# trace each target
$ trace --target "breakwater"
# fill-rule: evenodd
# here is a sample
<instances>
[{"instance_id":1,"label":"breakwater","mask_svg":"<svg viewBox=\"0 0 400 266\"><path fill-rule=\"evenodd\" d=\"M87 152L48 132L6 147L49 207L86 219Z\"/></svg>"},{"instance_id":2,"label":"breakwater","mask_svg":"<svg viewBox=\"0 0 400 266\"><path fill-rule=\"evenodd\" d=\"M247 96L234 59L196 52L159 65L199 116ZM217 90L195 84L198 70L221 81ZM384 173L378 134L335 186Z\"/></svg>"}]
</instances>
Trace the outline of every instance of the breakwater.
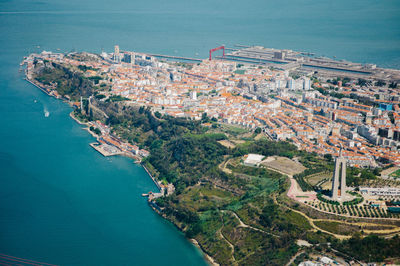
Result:
<instances>
[{"instance_id":1,"label":"breakwater","mask_svg":"<svg viewBox=\"0 0 400 266\"><path fill-rule=\"evenodd\" d=\"M160 191L161 189L161 188L158 182L157 181L150 172L145 165L142 164L142 166L150 177L154 183L158 188Z\"/></svg>"}]
</instances>

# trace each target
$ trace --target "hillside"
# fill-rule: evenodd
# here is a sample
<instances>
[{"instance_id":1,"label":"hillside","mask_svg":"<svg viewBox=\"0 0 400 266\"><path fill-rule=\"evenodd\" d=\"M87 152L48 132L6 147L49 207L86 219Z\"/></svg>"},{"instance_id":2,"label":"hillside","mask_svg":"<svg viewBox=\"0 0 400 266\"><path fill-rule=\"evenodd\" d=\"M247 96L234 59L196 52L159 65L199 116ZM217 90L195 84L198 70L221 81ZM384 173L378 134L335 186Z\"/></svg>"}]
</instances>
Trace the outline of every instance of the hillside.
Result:
<instances>
[{"instance_id":1,"label":"hillside","mask_svg":"<svg viewBox=\"0 0 400 266\"><path fill-rule=\"evenodd\" d=\"M287 142L273 142L262 138L257 140L251 135L238 141L237 133L234 138L224 126L212 121L212 127L204 127L201 122L211 122L207 117L203 117L203 121L194 121L153 113L150 108L126 105L124 101L103 101L94 97L92 104L108 116L96 117L111 127L113 133L126 141L148 149L152 155L142 161L157 179L174 184L176 189L173 195L159 198L154 202L158 207L160 214L173 223L189 238L195 239L204 251L218 263L222 265L284 265L296 254L301 251L307 254L336 253L343 257L353 258L366 261L381 261L385 258L397 256L400 249L400 238L387 239L374 236L361 237L358 233L346 240L339 240L331 234L319 230L310 221L311 214L303 215L298 203L285 196L290 184L287 176L266 168L256 168L243 165L241 161L243 156L250 153L257 153L266 156L279 156L296 159L306 167L305 171L295 177L302 186L311 189L310 185L303 180L305 176L332 168L332 159L297 150L296 146ZM71 72L67 66L42 66L37 72L36 80L46 85L53 85L60 94L68 95L72 98L95 96L95 86L93 81L84 78L80 72ZM89 120L95 119L78 108L74 111ZM228 140L236 145L230 148L222 145L220 140ZM311 243L309 247L300 246L298 240L303 240ZM367 246L374 243L367 256ZM385 252L383 257L380 249L387 246ZM228 169L224 171L222 164Z\"/></svg>"}]
</instances>

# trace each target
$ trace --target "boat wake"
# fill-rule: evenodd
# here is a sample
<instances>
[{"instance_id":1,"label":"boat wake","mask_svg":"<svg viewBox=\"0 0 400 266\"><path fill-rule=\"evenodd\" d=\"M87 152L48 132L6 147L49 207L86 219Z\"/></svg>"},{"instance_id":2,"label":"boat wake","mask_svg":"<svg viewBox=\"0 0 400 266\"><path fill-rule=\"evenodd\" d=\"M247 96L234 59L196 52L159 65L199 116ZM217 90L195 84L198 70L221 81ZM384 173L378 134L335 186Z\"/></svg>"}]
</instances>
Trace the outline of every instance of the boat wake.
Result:
<instances>
[{"instance_id":1,"label":"boat wake","mask_svg":"<svg viewBox=\"0 0 400 266\"><path fill-rule=\"evenodd\" d=\"M44 115L45 117L49 117L50 116L50 112L46 109L48 108L44 108L43 112L44 110Z\"/></svg>"}]
</instances>

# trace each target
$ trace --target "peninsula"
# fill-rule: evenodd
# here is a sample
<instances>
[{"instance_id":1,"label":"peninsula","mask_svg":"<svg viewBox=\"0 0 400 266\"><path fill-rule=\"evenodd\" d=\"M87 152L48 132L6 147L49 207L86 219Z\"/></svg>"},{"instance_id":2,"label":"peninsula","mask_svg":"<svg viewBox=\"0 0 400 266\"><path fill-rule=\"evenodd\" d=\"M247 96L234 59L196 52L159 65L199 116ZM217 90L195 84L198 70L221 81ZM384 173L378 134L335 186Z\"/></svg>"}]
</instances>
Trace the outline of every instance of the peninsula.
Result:
<instances>
[{"instance_id":1,"label":"peninsula","mask_svg":"<svg viewBox=\"0 0 400 266\"><path fill-rule=\"evenodd\" d=\"M210 57L204 60L122 51L116 46L113 53L72 53L66 54L47 52L32 54L24 59L26 79L49 95L66 100L73 108L72 117L85 125L98 141L90 145L105 156L122 155L131 157L143 165L160 190L149 194L149 204L154 210L174 224L200 247L212 263L223 265L278 265L306 263L343 264L362 264L368 262L400 262L400 150L400 71L316 57L312 54L256 47L227 48L223 46L210 50ZM212 59L212 51L223 50L223 55L216 60Z\"/></svg>"}]
</instances>

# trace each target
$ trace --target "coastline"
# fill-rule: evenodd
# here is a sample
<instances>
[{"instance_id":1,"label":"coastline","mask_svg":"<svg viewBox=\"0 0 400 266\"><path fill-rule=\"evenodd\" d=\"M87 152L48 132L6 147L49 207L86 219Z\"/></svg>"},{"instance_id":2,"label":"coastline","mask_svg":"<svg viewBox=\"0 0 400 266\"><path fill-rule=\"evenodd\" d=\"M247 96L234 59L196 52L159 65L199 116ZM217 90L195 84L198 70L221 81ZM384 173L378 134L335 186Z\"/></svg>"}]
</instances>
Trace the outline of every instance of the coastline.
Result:
<instances>
[{"instance_id":1,"label":"coastline","mask_svg":"<svg viewBox=\"0 0 400 266\"><path fill-rule=\"evenodd\" d=\"M88 123L81 122L81 121L76 118L73 114L73 110L72 112L70 112L69 116L78 123L78 124L83 125L89 126ZM94 136L92 133L91 134Z\"/></svg>"},{"instance_id":2,"label":"coastline","mask_svg":"<svg viewBox=\"0 0 400 266\"><path fill-rule=\"evenodd\" d=\"M219 266L221 265L217 263L201 246L196 239L192 238L189 238L185 237L185 239L186 239L200 251L206 263L211 266ZM153 210L154 211L164 219L171 223L181 232L183 232L179 226L173 222L169 220L166 216L162 214L160 209L157 206L157 205L151 202L149 202L149 205Z\"/></svg>"},{"instance_id":3,"label":"coastline","mask_svg":"<svg viewBox=\"0 0 400 266\"><path fill-rule=\"evenodd\" d=\"M191 240L190 238L190 242L195 246L201 251L203 255L206 260L207 263L213 266L218 266L221 264L216 263L214 259L209 255L205 252L198 242L197 240L192 238Z\"/></svg>"},{"instance_id":4,"label":"coastline","mask_svg":"<svg viewBox=\"0 0 400 266\"><path fill-rule=\"evenodd\" d=\"M161 190L161 188L159 184L155 179L150 172L146 167L145 165L141 164L142 166L153 181L159 190Z\"/></svg>"},{"instance_id":5,"label":"coastline","mask_svg":"<svg viewBox=\"0 0 400 266\"><path fill-rule=\"evenodd\" d=\"M206 263L212 266L219 266L219 264L215 262L215 260L208 254L203 249L196 239L191 239L184 237L193 244L203 255L203 257ZM82 129L88 131L91 135L97 139L97 136L93 135L95 134L89 130L88 125L89 127L88 123L84 123L79 120L73 115L73 110L69 115L74 121L81 125L83 125L88 126L87 127ZM147 168L146 166L141 163L140 165L143 167L151 179L160 191L161 191L161 187L155 179ZM151 208L159 215L164 219L165 219L170 222L171 222L169 219L160 212L162 210L157 209L155 205L148 201L150 208ZM63 100L50 94L43 88L40 85L36 84L27 78L24 79L41 90L43 92L47 94L48 96L57 98L58 99ZM120 155L134 159L137 159L127 155L123 153L122 153ZM182 232L182 230L172 222L179 231ZM66 102L70 105L69 102L64 100Z\"/></svg>"},{"instance_id":6,"label":"coastline","mask_svg":"<svg viewBox=\"0 0 400 266\"><path fill-rule=\"evenodd\" d=\"M33 85L38 88L43 92L49 96L51 96L47 90L34 82L27 77L25 77L25 80L32 84Z\"/></svg>"}]
</instances>

